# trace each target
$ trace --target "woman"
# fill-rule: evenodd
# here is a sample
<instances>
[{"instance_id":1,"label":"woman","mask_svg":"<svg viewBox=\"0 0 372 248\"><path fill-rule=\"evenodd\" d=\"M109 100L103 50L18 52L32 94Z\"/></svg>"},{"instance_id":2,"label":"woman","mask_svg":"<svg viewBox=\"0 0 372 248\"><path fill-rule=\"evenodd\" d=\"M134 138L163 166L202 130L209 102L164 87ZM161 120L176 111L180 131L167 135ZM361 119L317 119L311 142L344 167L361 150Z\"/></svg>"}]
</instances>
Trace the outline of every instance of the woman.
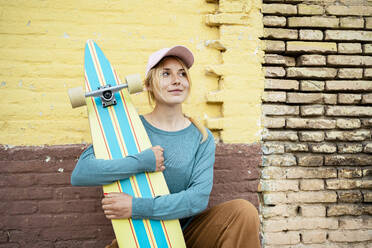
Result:
<instances>
[{"instance_id":1,"label":"woman","mask_svg":"<svg viewBox=\"0 0 372 248\"><path fill-rule=\"evenodd\" d=\"M140 117L150 138L153 147L133 156L115 160L99 160L94 157L92 146L88 147L81 156L72 174L71 180L72 184L81 186L109 184L116 180L128 178L134 174L147 171L163 171L169 189L171 194L154 198L138 198L122 193L107 193L102 201L102 207L108 219L132 218L169 219L180 219L187 247L259 247L259 223L257 211L253 205L243 200L236 200L224 203L205 211L213 183L213 169L215 150L214 140L211 132L190 118L186 117L182 111L182 104L189 95L191 84L188 70L194 62L194 57L190 50L183 46L176 46L171 48L164 48L150 55L146 70L145 86L148 92L149 101L156 103L153 111ZM108 247L117 247L116 240Z\"/></svg>"}]
</instances>

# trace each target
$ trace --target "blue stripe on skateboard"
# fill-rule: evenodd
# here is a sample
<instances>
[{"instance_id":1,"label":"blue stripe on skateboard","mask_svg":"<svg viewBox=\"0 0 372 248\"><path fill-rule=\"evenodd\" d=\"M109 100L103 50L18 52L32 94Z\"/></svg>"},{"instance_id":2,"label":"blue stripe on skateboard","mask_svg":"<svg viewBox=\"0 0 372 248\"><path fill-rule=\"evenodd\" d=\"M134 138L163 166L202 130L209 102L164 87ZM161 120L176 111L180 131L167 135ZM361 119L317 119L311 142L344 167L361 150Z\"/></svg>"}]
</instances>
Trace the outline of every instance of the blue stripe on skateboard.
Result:
<instances>
[{"instance_id":1,"label":"blue stripe on skateboard","mask_svg":"<svg viewBox=\"0 0 372 248\"><path fill-rule=\"evenodd\" d=\"M125 143L127 148L128 154L129 155L138 153L138 150L134 139L128 137L133 137L129 123L129 121L126 115L122 114L123 115L116 115L123 135L123 138L125 138ZM116 80L114 74L112 70L109 62L106 58L101 49L94 43L97 55L106 83L112 85L116 85ZM116 100L117 98L117 105L113 107L115 108L113 109L120 109L124 110L125 109L123 103L120 99L121 99L120 93L116 91L115 96Z\"/></svg>"},{"instance_id":2,"label":"blue stripe on skateboard","mask_svg":"<svg viewBox=\"0 0 372 248\"><path fill-rule=\"evenodd\" d=\"M102 124L104 130L111 154L115 154L120 153L120 148L118 142L116 138L115 132L111 122L109 121L110 117L107 109L103 108L100 98L96 97L94 98L96 105ZM97 75L89 49L87 43L85 50L85 69L88 79L89 84L92 91L97 90L100 85Z\"/></svg>"},{"instance_id":3,"label":"blue stripe on skateboard","mask_svg":"<svg viewBox=\"0 0 372 248\"><path fill-rule=\"evenodd\" d=\"M168 248L168 244L165 238L165 236L163 228L159 220L150 220L151 225L153 230L154 236L158 245L158 247L164 248ZM136 175L136 178L139 183L143 187L140 187L140 190L142 197L151 198L152 198L152 194L150 190L150 185L149 187L148 182L145 173L141 173Z\"/></svg>"},{"instance_id":4,"label":"blue stripe on skateboard","mask_svg":"<svg viewBox=\"0 0 372 248\"><path fill-rule=\"evenodd\" d=\"M112 123L108 120L110 120L108 109L103 108L100 98L95 97L95 100L98 112L101 117L102 124L111 153L112 158L122 158L121 152ZM85 48L85 69L87 73L88 80L90 84L91 90L96 90L100 85L96 70L95 69L88 45L88 43ZM132 221L134 228L140 247L151 247L142 220L134 220ZM122 188L124 192L130 195L134 196L134 194L131 186L129 180L125 180L124 184L122 184Z\"/></svg>"},{"instance_id":5,"label":"blue stripe on skateboard","mask_svg":"<svg viewBox=\"0 0 372 248\"><path fill-rule=\"evenodd\" d=\"M129 120L125 114L121 115L116 115L123 135L126 139L125 140L126 148L127 146L128 155L132 154L136 154L139 152L129 124ZM107 84L116 85L116 81L114 73L110 64L100 48L94 43L98 59L101 66L102 71ZM168 246L162 226L160 221L154 220L149 220L156 240L157 246L163 248L167 248ZM142 197L153 198L145 175L146 174L142 173L136 175L136 177L138 184ZM120 97L120 93L116 93L115 96L117 100L117 105L113 108L118 109L125 109L122 102ZM130 186L129 178L125 180L119 181L125 183L126 187Z\"/></svg>"}]
</instances>

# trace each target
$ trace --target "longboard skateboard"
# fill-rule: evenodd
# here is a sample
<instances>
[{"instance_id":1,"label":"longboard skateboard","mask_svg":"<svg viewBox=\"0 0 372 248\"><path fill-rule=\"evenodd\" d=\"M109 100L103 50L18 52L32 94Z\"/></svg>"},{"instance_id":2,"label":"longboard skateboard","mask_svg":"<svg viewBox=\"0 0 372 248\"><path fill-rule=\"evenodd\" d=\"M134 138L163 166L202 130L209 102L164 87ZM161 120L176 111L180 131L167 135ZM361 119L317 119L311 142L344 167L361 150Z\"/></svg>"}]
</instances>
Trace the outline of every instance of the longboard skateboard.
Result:
<instances>
[{"instance_id":1,"label":"longboard skateboard","mask_svg":"<svg viewBox=\"0 0 372 248\"><path fill-rule=\"evenodd\" d=\"M126 77L126 84L122 84L115 71L101 50L94 41L88 40L85 47L85 83L86 93L81 88L70 89L69 94L72 106L78 107L83 105L87 106L94 151L96 158L103 159L118 159L132 154L136 154L152 146L143 125L129 96L129 92L134 93L142 90L142 83L138 75L133 75ZM120 248L134 247L171 248L186 247L179 221L175 220L164 221L144 219L130 219L112 220L113 229ZM128 179L122 180L103 186L104 193L113 192L123 192L136 197L153 197L169 193L163 174L159 172L147 173L148 172L134 175Z\"/></svg>"}]
</instances>

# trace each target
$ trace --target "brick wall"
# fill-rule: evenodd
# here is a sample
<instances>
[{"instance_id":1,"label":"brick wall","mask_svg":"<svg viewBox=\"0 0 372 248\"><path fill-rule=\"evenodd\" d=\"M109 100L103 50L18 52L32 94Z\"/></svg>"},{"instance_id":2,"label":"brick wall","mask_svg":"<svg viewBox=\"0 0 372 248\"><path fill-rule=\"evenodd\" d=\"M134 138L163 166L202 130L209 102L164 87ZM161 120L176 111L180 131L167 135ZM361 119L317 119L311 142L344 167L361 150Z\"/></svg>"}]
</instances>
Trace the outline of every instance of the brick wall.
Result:
<instances>
[{"instance_id":1,"label":"brick wall","mask_svg":"<svg viewBox=\"0 0 372 248\"><path fill-rule=\"evenodd\" d=\"M102 248L115 237L110 222L104 217L101 205L102 192L101 187L73 187L70 183L70 176L78 157L85 146L79 145L67 145L65 146L28 147L10 147L0 146L0 248L15 248L21 247L36 248L60 248L64 247L75 248ZM210 206L232 199L241 198L249 200L258 207L257 191L259 176L259 166L261 162L259 145L229 145L217 144L214 185L210 200Z\"/></svg>"},{"instance_id":2,"label":"brick wall","mask_svg":"<svg viewBox=\"0 0 372 248\"><path fill-rule=\"evenodd\" d=\"M264 117L262 180L260 186L262 193L262 212L264 240L265 247L367 247L372 239L372 141L371 137L372 115L372 2L364 0L330 0L318 1L282 0L263 0L264 39L266 43L265 68L265 91L262 98L262 110Z\"/></svg>"}]
</instances>

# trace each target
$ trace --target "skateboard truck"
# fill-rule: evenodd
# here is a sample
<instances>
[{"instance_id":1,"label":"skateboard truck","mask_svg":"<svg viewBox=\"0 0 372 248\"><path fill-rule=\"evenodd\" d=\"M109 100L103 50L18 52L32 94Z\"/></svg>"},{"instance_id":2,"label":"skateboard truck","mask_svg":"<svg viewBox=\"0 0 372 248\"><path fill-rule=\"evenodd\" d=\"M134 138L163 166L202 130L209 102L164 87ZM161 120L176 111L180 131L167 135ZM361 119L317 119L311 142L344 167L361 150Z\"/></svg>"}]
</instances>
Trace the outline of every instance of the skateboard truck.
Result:
<instances>
[{"instance_id":1,"label":"skateboard truck","mask_svg":"<svg viewBox=\"0 0 372 248\"><path fill-rule=\"evenodd\" d=\"M135 74L126 76L126 84L121 84L113 86L109 85L101 86L97 90L85 93L81 87L73 88L68 90L68 92L72 107L74 108L86 105L85 98L88 97L100 97L103 107L105 108L112 105L116 105L117 102L115 98L115 93L125 88L128 88L129 93L133 94L139 92L143 91L142 82L139 74Z\"/></svg>"}]
</instances>

